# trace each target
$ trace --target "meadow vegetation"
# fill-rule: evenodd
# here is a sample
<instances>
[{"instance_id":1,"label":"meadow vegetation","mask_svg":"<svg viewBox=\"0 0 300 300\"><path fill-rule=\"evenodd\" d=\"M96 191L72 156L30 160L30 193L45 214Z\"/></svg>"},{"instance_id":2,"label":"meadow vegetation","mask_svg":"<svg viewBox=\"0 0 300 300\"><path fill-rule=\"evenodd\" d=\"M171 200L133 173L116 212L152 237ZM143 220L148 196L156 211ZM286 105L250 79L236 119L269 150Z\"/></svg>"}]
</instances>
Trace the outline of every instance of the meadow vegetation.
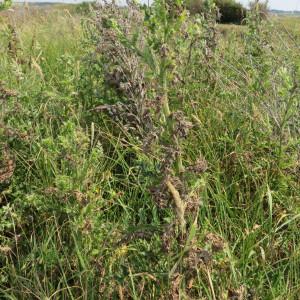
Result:
<instances>
[{"instance_id":1,"label":"meadow vegetation","mask_svg":"<svg viewBox=\"0 0 300 300\"><path fill-rule=\"evenodd\" d=\"M0 14L0 299L170 299L262 299L299 300L300 284L300 45L299 18L262 17L261 11L254 6L246 15L242 26L217 24L217 8L213 1L206 1L202 12L190 15L183 1L155 0L151 7L140 6L129 0L126 9L110 4L93 7L55 6L40 8L25 5Z\"/></svg>"}]
</instances>

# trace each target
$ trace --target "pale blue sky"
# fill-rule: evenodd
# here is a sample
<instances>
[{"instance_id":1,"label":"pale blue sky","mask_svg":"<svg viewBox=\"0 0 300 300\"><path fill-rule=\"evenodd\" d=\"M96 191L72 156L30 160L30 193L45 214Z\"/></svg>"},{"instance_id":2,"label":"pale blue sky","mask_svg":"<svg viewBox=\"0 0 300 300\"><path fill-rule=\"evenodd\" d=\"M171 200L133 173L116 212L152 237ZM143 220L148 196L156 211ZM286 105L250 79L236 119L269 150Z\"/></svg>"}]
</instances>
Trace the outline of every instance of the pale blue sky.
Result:
<instances>
[{"instance_id":1,"label":"pale blue sky","mask_svg":"<svg viewBox=\"0 0 300 300\"><path fill-rule=\"evenodd\" d=\"M300 10L300 0L269 0L269 5L272 9L287 10ZM242 4L246 5L249 3L249 0L240 0L239 2L244 3Z\"/></svg>"}]
</instances>

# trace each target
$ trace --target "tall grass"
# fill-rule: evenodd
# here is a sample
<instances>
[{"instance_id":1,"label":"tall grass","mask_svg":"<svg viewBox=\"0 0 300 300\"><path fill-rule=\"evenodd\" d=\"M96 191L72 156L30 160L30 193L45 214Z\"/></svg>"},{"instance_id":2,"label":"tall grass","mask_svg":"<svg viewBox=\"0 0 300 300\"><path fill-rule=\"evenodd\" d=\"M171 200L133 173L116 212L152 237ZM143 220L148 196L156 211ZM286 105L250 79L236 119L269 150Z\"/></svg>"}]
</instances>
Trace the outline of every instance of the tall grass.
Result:
<instances>
[{"instance_id":1,"label":"tall grass","mask_svg":"<svg viewBox=\"0 0 300 300\"><path fill-rule=\"evenodd\" d=\"M255 13L248 16L246 27L216 25L213 5L201 16L189 17L180 2L157 1L151 9L133 6L126 10L108 5L80 16L74 9L54 7L45 9L21 8L1 15L0 58L0 298L8 299L298 299L300 274L299 229L300 222L299 133L299 36L296 29L281 25L293 22L285 19L278 24L274 19L261 20Z\"/></svg>"}]
</instances>

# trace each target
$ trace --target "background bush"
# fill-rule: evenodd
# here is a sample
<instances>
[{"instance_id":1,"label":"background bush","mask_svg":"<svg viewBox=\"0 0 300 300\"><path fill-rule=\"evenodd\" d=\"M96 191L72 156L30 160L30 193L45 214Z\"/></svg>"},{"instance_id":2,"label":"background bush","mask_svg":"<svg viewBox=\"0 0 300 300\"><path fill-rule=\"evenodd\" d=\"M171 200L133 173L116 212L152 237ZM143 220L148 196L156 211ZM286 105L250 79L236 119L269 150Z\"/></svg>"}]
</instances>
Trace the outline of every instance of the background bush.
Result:
<instances>
[{"instance_id":1,"label":"background bush","mask_svg":"<svg viewBox=\"0 0 300 300\"><path fill-rule=\"evenodd\" d=\"M219 10L219 22L222 23L230 23L241 24L246 15L246 10L243 6L243 5L232 0L217 0L215 1L214 1L217 6ZM190 0L188 6L189 6L189 10L193 13L200 13L204 11L205 3L205 1L201 0Z\"/></svg>"}]
</instances>

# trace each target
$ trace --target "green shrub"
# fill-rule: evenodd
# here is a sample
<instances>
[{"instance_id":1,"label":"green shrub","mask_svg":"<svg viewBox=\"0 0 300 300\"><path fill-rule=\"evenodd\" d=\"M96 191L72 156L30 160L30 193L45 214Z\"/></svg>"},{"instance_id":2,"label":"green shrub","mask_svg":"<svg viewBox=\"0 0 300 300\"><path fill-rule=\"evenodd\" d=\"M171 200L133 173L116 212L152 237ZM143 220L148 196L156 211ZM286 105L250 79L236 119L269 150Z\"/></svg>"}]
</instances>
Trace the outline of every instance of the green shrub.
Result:
<instances>
[{"instance_id":1,"label":"green shrub","mask_svg":"<svg viewBox=\"0 0 300 300\"><path fill-rule=\"evenodd\" d=\"M246 15L246 10L241 3L237 3L233 0L216 0L214 1L217 6L219 10L219 22L222 23L230 23L241 24ZM201 0L190 0L188 4L189 10L194 14L203 12L205 8L205 2L207 1Z\"/></svg>"},{"instance_id":2,"label":"green shrub","mask_svg":"<svg viewBox=\"0 0 300 300\"><path fill-rule=\"evenodd\" d=\"M236 23L240 24L243 20L246 15L246 10L241 4L231 0L217 0L216 3L220 11L220 22L223 23Z\"/></svg>"}]
</instances>

